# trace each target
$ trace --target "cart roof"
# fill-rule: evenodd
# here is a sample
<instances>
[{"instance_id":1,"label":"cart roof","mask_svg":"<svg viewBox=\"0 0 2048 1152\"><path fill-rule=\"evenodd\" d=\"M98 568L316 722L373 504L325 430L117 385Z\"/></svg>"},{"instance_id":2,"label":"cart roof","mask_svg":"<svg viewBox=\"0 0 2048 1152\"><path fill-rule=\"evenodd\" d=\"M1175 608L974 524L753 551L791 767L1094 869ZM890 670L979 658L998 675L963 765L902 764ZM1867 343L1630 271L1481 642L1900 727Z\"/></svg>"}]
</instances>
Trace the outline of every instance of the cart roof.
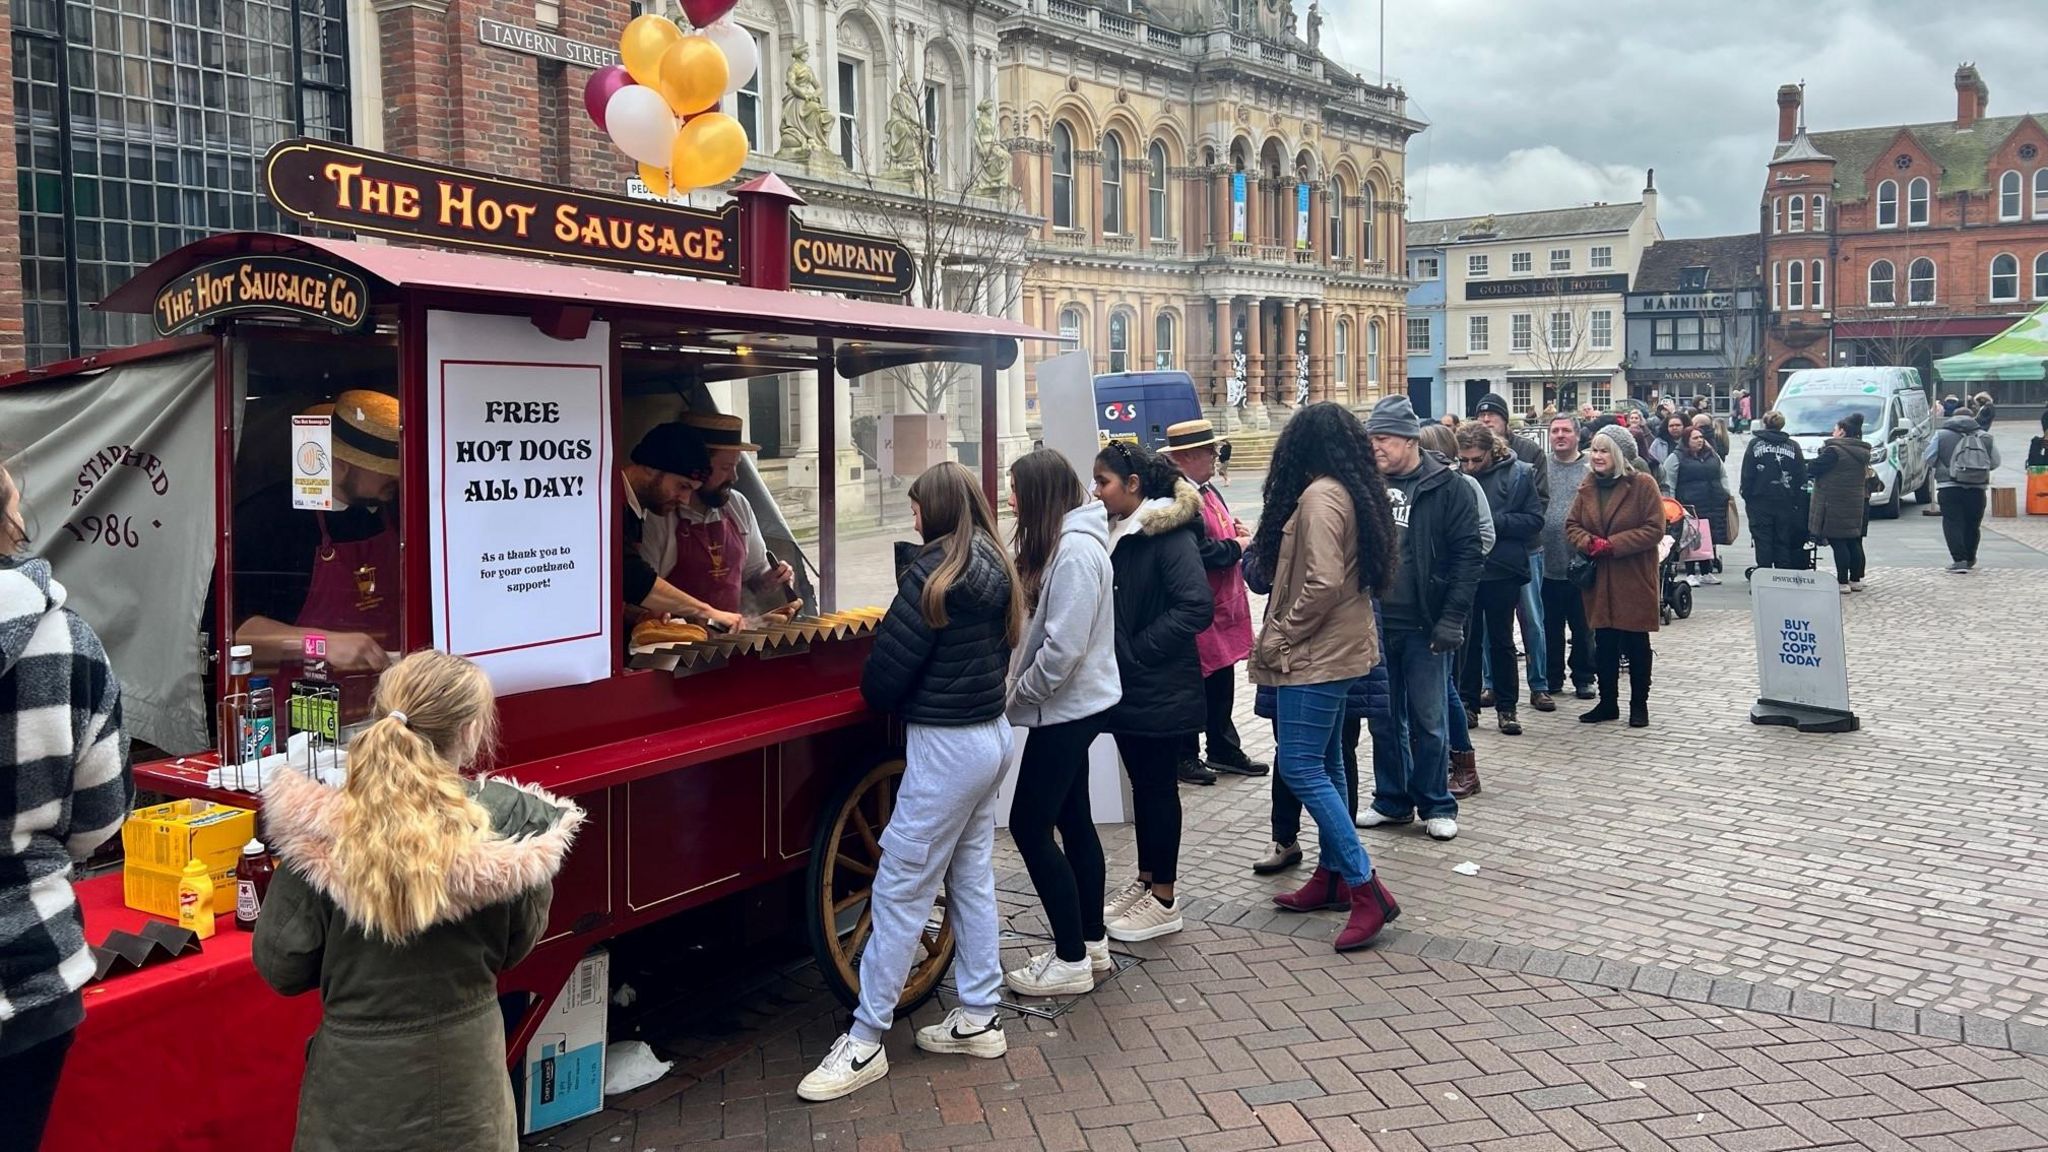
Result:
<instances>
[{"instance_id":1,"label":"cart roof","mask_svg":"<svg viewBox=\"0 0 2048 1152\"><path fill-rule=\"evenodd\" d=\"M146 267L96 305L103 310L148 314L162 287L202 264L243 255L288 255L340 263L391 288L494 298L538 300L617 312L668 312L679 322L735 333L778 332L884 342L905 347L974 345L984 341L1057 340L1056 336L1011 319L796 292L787 292L486 255L272 233L233 232L214 235L173 251Z\"/></svg>"}]
</instances>

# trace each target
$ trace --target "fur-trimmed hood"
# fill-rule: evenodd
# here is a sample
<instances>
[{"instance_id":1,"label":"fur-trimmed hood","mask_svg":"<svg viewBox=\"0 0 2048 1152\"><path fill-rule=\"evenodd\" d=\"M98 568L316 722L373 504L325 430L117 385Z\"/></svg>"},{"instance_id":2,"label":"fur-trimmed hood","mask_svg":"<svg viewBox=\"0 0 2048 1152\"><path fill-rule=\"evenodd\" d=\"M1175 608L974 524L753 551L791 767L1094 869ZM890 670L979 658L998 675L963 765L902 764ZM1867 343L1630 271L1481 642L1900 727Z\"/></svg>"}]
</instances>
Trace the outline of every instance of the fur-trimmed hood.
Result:
<instances>
[{"instance_id":1,"label":"fur-trimmed hood","mask_svg":"<svg viewBox=\"0 0 2048 1152\"><path fill-rule=\"evenodd\" d=\"M488 777L473 783L471 793L492 817L492 830L459 849L446 879L451 898L443 922L459 920L483 908L505 903L554 880L585 816L581 808L539 788ZM293 769L278 771L264 792L265 827L279 858L299 872L313 889L330 899L351 921L359 923L359 897L351 891L350 878L338 872L333 853L340 813L340 792Z\"/></svg>"},{"instance_id":2,"label":"fur-trimmed hood","mask_svg":"<svg viewBox=\"0 0 2048 1152\"><path fill-rule=\"evenodd\" d=\"M1149 536L1158 536L1187 526L1197 521L1201 514L1202 499L1199 487L1184 478L1175 480L1173 496L1157 497L1143 501L1132 515L1113 522L1110 528L1110 546L1112 550L1122 539L1136 531Z\"/></svg>"}]
</instances>

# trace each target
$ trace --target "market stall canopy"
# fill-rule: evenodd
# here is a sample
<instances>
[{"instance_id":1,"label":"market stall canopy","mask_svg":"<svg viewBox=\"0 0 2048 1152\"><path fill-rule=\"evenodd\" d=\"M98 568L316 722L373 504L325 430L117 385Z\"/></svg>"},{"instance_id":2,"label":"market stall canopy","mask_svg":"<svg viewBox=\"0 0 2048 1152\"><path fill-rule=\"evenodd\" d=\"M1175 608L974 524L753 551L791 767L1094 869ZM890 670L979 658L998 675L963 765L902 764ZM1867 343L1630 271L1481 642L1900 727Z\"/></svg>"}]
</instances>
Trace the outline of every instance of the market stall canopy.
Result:
<instances>
[{"instance_id":1,"label":"market stall canopy","mask_svg":"<svg viewBox=\"0 0 2048 1152\"><path fill-rule=\"evenodd\" d=\"M215 263L250 257L292 257L339 268L396 290L542 304L603 312L633 330L635 316L654 320L670 340L683 337L735 348L766 341L782 352L795 351L786 340L831 338L841 342L840 353L852 374L875 367L934 360L978 359L978 350L992 347L999 368L1013 363L1021 340L1056 341L1057 336L1005 318L798 292L785 292L564 264L305 236L241 232L220 234L187 245L155 261L95 306L106 311L155 314L163 292L194 271ZM886 351L886 365L873 364Z\"/></svg>"},{"instance_id":2,"label":"market stall canopy","mask_svg":"<svg viewBox=\"0 0 2048 1152\"><path fill-rule=\"evenodd\" d=\"M2048 303L1971 351L1934 361L1934 369L1941 380L1956 383L1974 383L2008 381L2037 381L2048 377Z\"/></svg>"}]
</instances>

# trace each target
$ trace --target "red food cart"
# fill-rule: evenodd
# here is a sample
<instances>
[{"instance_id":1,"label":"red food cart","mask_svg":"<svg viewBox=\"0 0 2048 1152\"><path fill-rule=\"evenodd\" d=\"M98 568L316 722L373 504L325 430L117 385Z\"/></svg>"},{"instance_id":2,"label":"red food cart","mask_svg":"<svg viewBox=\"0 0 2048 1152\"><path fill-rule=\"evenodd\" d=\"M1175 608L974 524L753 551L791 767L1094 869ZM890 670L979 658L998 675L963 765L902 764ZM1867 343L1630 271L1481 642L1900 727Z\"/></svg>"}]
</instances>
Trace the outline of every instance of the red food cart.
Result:
<instances>
[{"instance_id":1,"label":"red food cart","mask_svg":"<svg viewBox=\"0 0 2048 1152\"><path fill-rule=\"evenodd\" d=\"M14 463L62 482L26 485L45 550L80 610L107 639L149 756L135 768L142 789L253 806L218 750L217 705L229 644L270 578L252 559L287 517L321 516L319 470L344 443L321 439L323 407L353 388L399 398L396 572L355 568L357 607L389 614L392 652L436 645L478 660L500 689L503 736L494 771L578 800L590 818L558 881L548 937L502 984L531 998L508 1047L522 1053L550 999L590 948L620 933L795 871L807 870L816 961L851 1005L868 928L866 897L901 768L899 731L866 710L856 688L875 614L837 611L836 485L819 486L815 550L801 549L753 474L742 475L770 548L807 573L800 616L657 651L631 648L621 599L624 493L616 475L641 430L705 404L708 384L773 374L814 375L820 456L834 452L836 378L937 361L979 366L983 486L994 496L996 378L1037 331L1000 318L916 309L874 299L908 290L909 255L893 243L806 227L790 213L798 198L772 176L751 183L717 213L500 179L328 144L293 140L267 159L271 199L314 231L408 238L439 246L255 233L218 234L162 257L99 305L151 317L160 340L0 379L0 426L30 415L45 429ZM50 1147L273 1147L287 1138L313 998L280 1010L247 969L246 944L223 932L198 983L179 981L189 962L95 986L53 1121ZM903 998L912 1005L935 992L953 952L942 898ZM346 726L374 677L332 669ZM90 940L103 939L118 903L102 888L88 898ZM258 657L284 694L308 669ZM225 1039L196 1017L205 1005L238 1022Z\"/></svg>"}]
</instances>

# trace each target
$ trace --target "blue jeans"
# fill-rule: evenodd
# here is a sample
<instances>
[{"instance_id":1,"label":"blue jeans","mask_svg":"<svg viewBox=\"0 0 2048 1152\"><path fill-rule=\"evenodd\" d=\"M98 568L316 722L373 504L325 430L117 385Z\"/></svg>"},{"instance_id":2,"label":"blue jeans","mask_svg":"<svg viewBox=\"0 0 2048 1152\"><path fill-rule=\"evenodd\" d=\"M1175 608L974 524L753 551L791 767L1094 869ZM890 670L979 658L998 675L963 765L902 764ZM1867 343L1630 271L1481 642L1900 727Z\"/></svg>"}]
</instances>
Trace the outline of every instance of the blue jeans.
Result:
<instances>
[{"instance_id":1,"label":"blue jeans","mask_svg":"<svg viewBox=\"0 0 2048 1152\"><path fill-rule=\"evenodd\" d=\"M1318 684L1277 686L1275 694L1278 775L1316 822L1320 846L1320 865L1356 887L1370 879L1371 863L1358 837L1345 800L1342 731L1350 680Z\"/></svg>"},{"instance_id":2,"label":"blue jeans","mask_svg":"<svg viewBox=\"0 0 2048 1152\"><path fill-rule=\"evenodd\" d=\"M1458 753L1471 752L1475 750L1471 740L1467 715L1456 680L1453 675L1447 682L1446 723L1447 744L1450 752Z\"/></svg>"},{"instance_id":3,"label":"blue jeans","mask_svg":"<svg viewBox=\"0 0 2048 1152\"><path fill-rule=\"evenodd\" d=\"M1447 717L1452 655L1431 652L1426 632L1410 630L1388 631L1382 639L1389 671L1393 715L1411 755L1405 760L1387 765L1376 758L1373 809L1392 819L1455 817L1459 807L1448 791L1449 754Z\"/></svg>"}]
</instances>

